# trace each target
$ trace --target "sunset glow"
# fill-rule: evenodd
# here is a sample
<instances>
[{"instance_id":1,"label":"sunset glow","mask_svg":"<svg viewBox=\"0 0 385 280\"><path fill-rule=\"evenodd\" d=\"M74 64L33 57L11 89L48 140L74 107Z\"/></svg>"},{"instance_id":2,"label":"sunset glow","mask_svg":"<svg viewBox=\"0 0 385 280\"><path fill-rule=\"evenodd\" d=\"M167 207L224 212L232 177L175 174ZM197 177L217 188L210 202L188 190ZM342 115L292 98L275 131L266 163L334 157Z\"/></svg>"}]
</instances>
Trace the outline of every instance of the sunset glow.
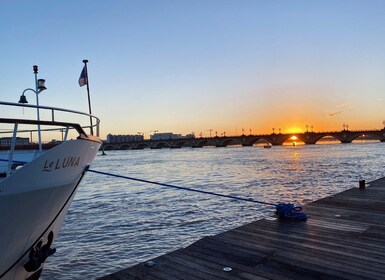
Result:
<instances>
[{"instance_id":1,"label":"sunset glow","mask_svg":"<svg viewBox=\"0 0 385 280\"><path fill-rule=\"evenodd\" d=\"M287 129L283 129L283 133L292 133L290 134L300 133L304 132L305 128L301 128L298 126L292 126Z\"/></svg>"},{"instance_id":2,"label":"sunset glow","mask_svg":"<svg viewBox=\"0 0 385 280\"><path fill-rule=\"evenodd\" d=\"M0 12L3 25L12 27L3 29L0 51L3 55L0 73L3 79L1 100L12 101L24 85L16 86L19 82L30 79L32 65L39 64L39 74L46 79L49 91L41 95L40 105L55 106L60 103L64 107L87 112L87 95L84 87L79 88L78 81L83 59L87 59L93 113L101 118L101 136L104 140L107 134L136 134L140 132L147 137L154 131L201 135L208 138L217 131L219 135L279 134L328 131L379 129L384 128L385 84L385 69L382 57L385 46L385 16L385 1L351 1L337 4L333 1L256 1L154 1L119 1L112 4L102 1L89 5L85 24L84 12L75 8L73 0L63 2L49 1L49 17L36 19L36 25L44 35L43 48L30 48L27 43L36 41L36 32L30 25L30 15L40 13L39 6L32 3L20 5L15 1L5 1ZM102 40L100 34L106 35Z\"/></svg>"}]
</instances>

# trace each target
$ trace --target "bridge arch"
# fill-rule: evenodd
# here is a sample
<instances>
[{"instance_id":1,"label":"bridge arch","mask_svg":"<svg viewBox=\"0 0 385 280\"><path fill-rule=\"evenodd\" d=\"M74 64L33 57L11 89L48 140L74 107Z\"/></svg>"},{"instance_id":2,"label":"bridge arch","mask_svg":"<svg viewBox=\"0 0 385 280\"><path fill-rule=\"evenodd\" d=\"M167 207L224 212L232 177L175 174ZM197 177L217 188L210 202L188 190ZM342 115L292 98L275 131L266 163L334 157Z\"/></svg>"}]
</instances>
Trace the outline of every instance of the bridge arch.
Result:
<instances>
[{"instance_id":1,"label":"bridge arch","mask_svg":"<svg viewBox=\"0 0 385 280\"><path fill-rule=\"evenodd\" d=\"M234 138L230 138L226 139L222 141L221 140L221 144L224 146L233 145L242 145L242 141L238 140L240 139Z\"/></svg>"},{"instance_id":2,"label":"bridge arch","mask_svg":"<svg viewBox=\"0 0 385 280\"><path fill-rule=\"evenodd\" d=\"M193 141L193 145L191 146L196 147L210 146L209 143L209 141L204 139L202 140L197 140Z\"/></svg>"},{"instance_id":3,"label":"bridge arch","mask_svg":"<svg viewBox=\"0 0 385 280\"><path fill-rule=\"evenodd\" d=\"M177 141L172 143L172 147L171 145L170 148L179 148L183 147L186 143L186 141L184 140L180 140L182 141Z\"/></svg>"},{"instance_id":4,"label":"bridge arch","mask_svg":"<svg viewBox=\"0 0 385 280\"><path fill-rule=\"evenodd\" d=\"M126 150L131 149L131 145L127 144L123 144L119 146L118 149L121 150Z\"/></svg>"},{"instance_id":5,"label":"bridge arch","mask_svg":"<svg viewBox=\"0 0 385 280\"><path fill-rule=\"evenodd\" d=\"M133 149L138 150L136 149L141 149L150 148L150 146L148 144L144 143L140 143L138 144L134 146L133 145Z\"/></svg>"},{"instance_id":6,"label":"bridge arch","mask_svg":"<svg viewBox=\"0 0 385 280\"><path fill-rule=\"evenodd\" d=\"M252 138L247 141L246 140L245 146L251 146L261 144L259 145L272 144L272 142L269 138L263 137L254 137Z\"/></svg>"},{"instance_id":7,"label":"bridge arch","mask_svg":"<svg viewBox=\"0 0 385 280\"><path fill-rule=\"evenodd\" d=\"M345 134L345 136L339 133L327 132L323 133L307 133L300 135L296 135L298 138L306 144L315 144L319 141L324 138L331 138L342 143L347 143L348 139L347 138Z\"/></svg>"},{"instance_id":8,"label":"bridge arch","mask_svg":"<svg viewBox=\"0 0 385 280\"><path fill-rule=\"evenodd\" d=\"M105 150L115 150L116 148L116 146L111 144L103 144L102 149Z\"/></svg>"},{"instance_id":9,"label":"bridge arch","mask_svg":"<svg viewBox=\"0 0 385 280\"><path fill-rule=\"evenodd\" d=\"M352 139L354 140L351 141L360 140L364 141L367 140L372 140L377 141L375 140L381 141L383 139L382 135L381 135L374 133L369 132L367 133L363 133Z\"/></svg>"},{"instance_id":10,"label":"bridge arch","mask_svg":"<svg viewBox=\"0 0 385 280\"><path fill-rule=\"evenodd\" d=\"M336 144L332 142L337 142L342 143L341 140L332 135L326 134L321 137L319 137L315 139L315 143L323 142L323 144Z\"/></svg>"},{"instance_id":11,"label":"bridge arch","mask_svg":"<svg viewBox=\"0 0 385 280\"><path fill-rule=\"evenodd\" d=\"M306 138L299 134L292 134L290 135L284 135L286 136L281 139L283 140L282 145L289 146L289 145L292 146L307 144L309 144L310 143L305 141ZM311 142L310 144L312 144Z\"/></svg>"},{"instance_id":12,"label":"bridge arch","mask_svg":"<svg viewBox=\"0 0 385 280\"><path fill-rule=\"evenodd\" d=\"M166 142L159 142L157 143L153 144L155 145L150 146L151 149L157 149L168 148L172 147Z\"/></svg>"}]
</instances>

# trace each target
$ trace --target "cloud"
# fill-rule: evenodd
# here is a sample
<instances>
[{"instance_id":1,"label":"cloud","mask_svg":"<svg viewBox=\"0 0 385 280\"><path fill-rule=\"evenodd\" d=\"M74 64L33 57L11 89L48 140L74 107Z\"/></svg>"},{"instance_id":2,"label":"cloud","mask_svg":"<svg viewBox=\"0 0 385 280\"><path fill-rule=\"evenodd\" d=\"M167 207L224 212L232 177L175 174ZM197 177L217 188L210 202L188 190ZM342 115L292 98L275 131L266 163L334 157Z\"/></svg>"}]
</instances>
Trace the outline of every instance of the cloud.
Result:
<instances>
[{"instance_id":1,"label":"cloud","mask_svg":"<svg viewBox=\"0 0 385 280\"><path fill-rule=\"evenodd\" d=\"M345 111L355 107L355 105L349 102L350 103L346 103L335 106L338 110L330 111L326 111L328 117L332 117L342 113L345 112Z\"/></svg>"},{"instance_id":2,"label":"cloud","mask_svg":"<svg viewBox=\"0 0 385 280\"><path fill-rule=\"evenodd\" d=\"M355 107L352 103L348 102L350 103L346 103L342 104L336 106L336 108L340 108L344 110L349 109Z\"/></svg>"},{"instance_id":3,"label":"cloud","mask_svg":"<svg viewBox=\"0 0 385 280\"><path fill-rule=\"evenodd\" d=\"M329 117L330 117L334 116L343 112L344 111L332 112L331 113L327 111Z\"/></svg>"}]
</instances>

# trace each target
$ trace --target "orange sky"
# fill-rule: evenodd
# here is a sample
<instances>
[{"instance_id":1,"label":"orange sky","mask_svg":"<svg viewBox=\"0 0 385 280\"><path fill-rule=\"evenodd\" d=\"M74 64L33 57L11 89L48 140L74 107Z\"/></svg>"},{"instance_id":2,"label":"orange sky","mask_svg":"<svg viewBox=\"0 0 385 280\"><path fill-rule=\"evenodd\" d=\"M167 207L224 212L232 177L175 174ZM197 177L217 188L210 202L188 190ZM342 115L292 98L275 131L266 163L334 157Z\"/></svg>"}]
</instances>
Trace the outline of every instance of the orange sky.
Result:
<instances>
[{"instance_id":1,"label":"orange sky","mask_svg":"<svg viewBox=\"0 0 385 280\"><path fill-rule=\"evenodd\" d=\"M48 90L39 96L41 105L60 106L81 111L88 111L86 88L79 88L77 81L85 58L89 60L88 71L94 113L102 120L101 126L102 138L109 134L134 134L141 132L147 137L155 131L186 134L191 133L209 135L209 129L230 135L240 134L242 129L256 133L271 133L273 127L284 132L305 131L307 125L316 131L341 130L344 123L349 125L349 129L383 129L385 98L385 32L384 1L275 1L164 1L98 1L87 7L87 17L74 1L45 3L45 16L34 18L34 27L31 28L30 15L39 13L40 6L30 3L21 6L8 1L0 12L3 25L2 42L0 46L2 87L0 100L17 101L20 90L31 84L31 65L39 64L39 76L45 79ZM39 47L33 47L37 41L35 30L39 30ZM22 87L19 81L26 81Z\"/></svg>"}]
</instances>

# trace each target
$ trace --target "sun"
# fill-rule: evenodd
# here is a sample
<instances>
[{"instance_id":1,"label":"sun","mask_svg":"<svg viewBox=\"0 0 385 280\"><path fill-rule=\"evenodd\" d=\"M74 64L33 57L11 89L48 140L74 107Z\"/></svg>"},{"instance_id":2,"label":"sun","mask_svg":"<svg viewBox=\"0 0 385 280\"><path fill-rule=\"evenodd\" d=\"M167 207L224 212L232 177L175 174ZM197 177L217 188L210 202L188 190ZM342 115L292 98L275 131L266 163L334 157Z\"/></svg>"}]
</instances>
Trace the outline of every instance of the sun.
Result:
<instances>
[{"instance_id":1,"label":"sun","mask_svg":"<svg viewBox=\"0 0 385 280\"><path fill-rule=\"evenodd\" d=\"M298 137L296 136L292 136L290 139L294 141L298 139Z\"/></svg>"}]
</instances>

